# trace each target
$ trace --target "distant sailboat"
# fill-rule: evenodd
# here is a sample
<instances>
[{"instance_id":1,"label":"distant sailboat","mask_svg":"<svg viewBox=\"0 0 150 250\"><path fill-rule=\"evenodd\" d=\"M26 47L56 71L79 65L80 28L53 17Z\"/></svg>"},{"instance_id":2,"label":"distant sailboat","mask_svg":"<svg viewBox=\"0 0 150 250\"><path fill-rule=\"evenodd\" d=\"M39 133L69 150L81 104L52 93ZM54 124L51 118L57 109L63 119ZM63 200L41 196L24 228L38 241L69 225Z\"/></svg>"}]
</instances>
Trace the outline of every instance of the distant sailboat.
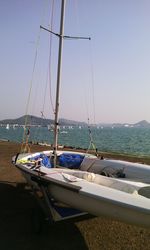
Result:
<instances>
[{"instance_id":1,"label":"distant sailboat","mask_svg":"<svg viewBox=\"0 0 150 250\"><path fill-rule=\"evenodd\" d=\"M8 123L6 126L7 131L8 130L10 129L10 125Z\"/></svg>"},{"instance_id":2,"label":"distant sailboat","mask_svg":"<svg viewBox=\"0 0 150 250\"><path fill-rule=\"evenodd\" d=\"M51 125L47 125L48 130L50 131L51 129Z\"/></svg>"},{"instance_id":3,"label":"distant sailboat","mask_svg":"<svg viewBox=\"0 0 150 250\"><path fill-rule=\"evenodd\" d=\"M64 130L59 132L62 134L68 134L68 131Z\"/></svg>"}]
</instances>

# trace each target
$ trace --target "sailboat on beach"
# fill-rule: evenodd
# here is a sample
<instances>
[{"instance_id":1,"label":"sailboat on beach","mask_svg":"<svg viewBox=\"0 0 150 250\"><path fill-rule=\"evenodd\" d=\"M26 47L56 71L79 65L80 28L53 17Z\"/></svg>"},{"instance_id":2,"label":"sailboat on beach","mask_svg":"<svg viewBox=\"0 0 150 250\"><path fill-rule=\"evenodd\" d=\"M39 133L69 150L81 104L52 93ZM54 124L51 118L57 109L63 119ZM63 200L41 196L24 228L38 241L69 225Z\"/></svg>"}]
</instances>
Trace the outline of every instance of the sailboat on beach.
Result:
<instances>
[{"instance_id":1,"label":"sailboat on beach","mask_svg":"<svg viewBox=\"0 0 150 250\"><path fill-rule=\"evenodd\" d=\"M99 158L94 155L82 152L68 151L59 151L57 142L58 138L59 99L60 92L61 70L62 58L63 40L68 36L64 36L64 21L65 5L66 1L62 0L60 24L60 33L57 35L59 39L59 51L58 68L56 93L54 141L54 148L51 150L33 153L20 153L13 157L13 162L25 177L29 184L33 188L35 195L41 193L50 218L55 221L57 220L76 215L80 215L85 212L96 216L103 216L133 224L146 227L150 227L150 166L137 163L133 163L110 159ZM70 215L65 213L66 209L69 209ZM59 203L63 205L60 210ZM46 30L54 34L55 33L44 28Z\"/></svg>"}]
</instances>

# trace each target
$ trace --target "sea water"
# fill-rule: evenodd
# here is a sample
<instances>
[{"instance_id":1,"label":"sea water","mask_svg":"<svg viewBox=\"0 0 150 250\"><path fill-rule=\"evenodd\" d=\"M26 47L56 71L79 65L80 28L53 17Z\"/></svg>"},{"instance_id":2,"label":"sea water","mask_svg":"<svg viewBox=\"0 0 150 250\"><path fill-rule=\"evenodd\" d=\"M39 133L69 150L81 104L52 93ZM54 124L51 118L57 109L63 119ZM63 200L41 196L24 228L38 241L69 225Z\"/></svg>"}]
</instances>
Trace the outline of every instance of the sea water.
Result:
<instances>
[{"instance_id":1,"label":"sea water","mask_svg":"<svg viewBox=\"0 0 150 250\"><path fill-rule=\"evenodd\" d=\"M109 127L103 128L91 128L93 142L98 150L104 152L108 152L124 154L140 156L150 156L150 128L145 128L123 127L119 128L115 127L113 128ZM59 137L59 141L58 143L66 146L70 146L76 148L82 148L87 149L90 145L90 137L88 128L82 128L74 127L76 128L68 129L70 128L64 130L60 128ZM53 143L54 136L53 135L53 131L49 131L46 127L35 127L30 129L30 136L29 140L35 143L40 142L51 144ZM23 127L16 127L15 129L11 126L8 130L4 127L0 127L0 139L3 139L16 142L22 142L23 135L24 131Z\"/></svg>"}]
</instances>

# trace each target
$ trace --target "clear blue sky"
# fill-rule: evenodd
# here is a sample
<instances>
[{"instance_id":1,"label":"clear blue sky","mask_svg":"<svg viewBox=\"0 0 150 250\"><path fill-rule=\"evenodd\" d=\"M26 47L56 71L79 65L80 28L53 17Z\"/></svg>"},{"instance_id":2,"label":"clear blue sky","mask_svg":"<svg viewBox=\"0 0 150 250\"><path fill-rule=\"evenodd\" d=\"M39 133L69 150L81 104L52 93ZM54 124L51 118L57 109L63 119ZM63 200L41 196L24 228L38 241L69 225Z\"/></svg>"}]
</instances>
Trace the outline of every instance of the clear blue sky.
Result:
<instances>
[{"instance_id":1,"label":"clear blue sky","mask_svg":"<svg viewBox=\"0 0 150 250\"><path fill-rule=\"evenodd\" d=\"M60 110L60 117L68 119L84 121L89 117L91 122L104 122L108 123L115 122L127 122L134 123L144 119L150 122L150 0L67 0L65 24L65 35L89 36L92 38L91 42L87 41L64 41L62 82L61 87ZM52 1L45 0L0 0L0 84L1 88L0 93L0 120L8 118L16 118L25 114L27 100L31 79L36 46L40 24L48 28L51 5ZM40 31L40 40L33 84L33 92L30 113L40 116L43 105L43 99L48 68L49 46L49 34L44 31ZM52 95L54 100L55 95L57 50L57 38L53 38L52 45L53 50L52 55L52 66L51 70L52 78ZM60 0L55 0L54 19L53 30L59 32ZM52 110L48 96L46 95L44 114L46 118L53 118Z\"/></svg>"}]
</instances>

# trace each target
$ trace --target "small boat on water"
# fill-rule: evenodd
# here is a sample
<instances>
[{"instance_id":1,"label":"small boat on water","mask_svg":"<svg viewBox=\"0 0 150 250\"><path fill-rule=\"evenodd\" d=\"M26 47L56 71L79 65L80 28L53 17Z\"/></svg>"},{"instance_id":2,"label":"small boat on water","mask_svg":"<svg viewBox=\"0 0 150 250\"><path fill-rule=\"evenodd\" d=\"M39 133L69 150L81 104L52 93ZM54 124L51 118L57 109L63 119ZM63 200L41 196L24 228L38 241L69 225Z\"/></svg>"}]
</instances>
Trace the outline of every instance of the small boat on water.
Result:
<instances>
[{"instance_id":1,"label":"small boat on water","mask_svg":"<svg viewBox=\"0 0 150 250\"><path fill-rule=\"evenodd\" d=\"M13 157L13 162L25 177L35 193L35 195L40 191L46 205L48 213L53 220L58 220L58 213L62 215L61 211L69 208L73 210L71 216L76 214L80 215L85 212L96 216L103 216L133 224L145 227L150 227L150 166L142 164L116 160L99 158L91 154L81 152L67 151L59 151L57 143L58 131L58 118L59 96L60 75L61 67L62 46L64 35L63 27L64 21L65 0L62 0L60 34L58 35L59 39L59 52L56 102L55 115L55 130L54 146L53 150L31 153L21 153ZM58 204L63 204L63 206L58 206ZM62 216L61 218L66 218L66 216Z\"/></svg>"},{"instance_id":2,"label":"small boat on water","mask_svg":"<svg viewBox=\"0 0 150 250\"><path fill-rule=\"evenodd\" d=\"M6 126L7 131L8 130L10 129L10 125L8 123Z\"/></svg>"}]
</instances>

